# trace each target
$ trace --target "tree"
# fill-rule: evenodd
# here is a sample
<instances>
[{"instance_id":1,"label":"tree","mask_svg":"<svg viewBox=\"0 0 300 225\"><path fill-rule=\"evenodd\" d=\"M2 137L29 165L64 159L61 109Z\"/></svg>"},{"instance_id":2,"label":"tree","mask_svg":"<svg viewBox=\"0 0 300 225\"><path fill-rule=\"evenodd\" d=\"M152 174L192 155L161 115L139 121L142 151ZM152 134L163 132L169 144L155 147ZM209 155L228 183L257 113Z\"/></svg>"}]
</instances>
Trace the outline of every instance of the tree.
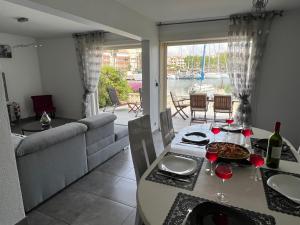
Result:
<instances>
[{"instance_id":1,"label":"tree","mask_svg":"<svg viewBox=\"0 0 300 225\"><path fill-rule=\"evenodd\" d=\"M99 106L102 107L113 104L110 101L109 96L107 90L108 87L112 87L115 88L118 93L118 95L119 99L124 101L128 99L128 94L132 91L126 79L125 74L118 70L110 66L103 66L100 73L100 77L98 86L99 98Z\"/></svg>"}]
</instances>

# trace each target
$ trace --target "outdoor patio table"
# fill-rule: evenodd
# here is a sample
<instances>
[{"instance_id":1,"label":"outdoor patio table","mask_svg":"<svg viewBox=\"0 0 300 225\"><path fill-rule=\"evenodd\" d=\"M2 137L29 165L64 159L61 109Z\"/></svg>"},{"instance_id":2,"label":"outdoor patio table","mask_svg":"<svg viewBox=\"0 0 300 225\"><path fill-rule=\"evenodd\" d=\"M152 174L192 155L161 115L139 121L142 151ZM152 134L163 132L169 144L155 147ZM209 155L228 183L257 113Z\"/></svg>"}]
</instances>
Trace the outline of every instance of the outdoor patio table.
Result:
<instances>
[{"instance_id":1,"label":"outdoor patio table","mask_svg":"<svg viewBox=\"0 0 300 225\"><path fill-rule=\"evenodd\" d=\"M221 190L225 192L229 205L273 216L277 225L300 225L300 217L270 210L268 207L263 186L263 182L255 182L249 178L253 173L254 167L240 168L233 168L233 177L222 186L220 180L215 176L209 176L205 171L208 162L205 159L194 188L192 191L146 180L146 178L152 170L167 152L172 152L189 155L204 157L205 153L205 147L196 147L180 144L181 136L188 131L196 131L205 132L210 138L211 136L209 129L210 124L203 125L195 125L185 128L179 132L174 140L148 169L144 174L139 182L137 194L137 206L141 217L146 225L162 225L164 222L178 193L182 193L214 201L216 201L216 193ZM279 170L300 174L300 164L295 162L290 162L281 160ZM253 128L254 138L265 138L269 137L271 133L265 130ZM237 143L243 143L242 134L230 133L228 138L230 142ZM299 161L299 156L294 148L288 140L285 140L297 158ZM226 131L216 137L220 142L226 138Z\"/></svg>"}]
</instances>

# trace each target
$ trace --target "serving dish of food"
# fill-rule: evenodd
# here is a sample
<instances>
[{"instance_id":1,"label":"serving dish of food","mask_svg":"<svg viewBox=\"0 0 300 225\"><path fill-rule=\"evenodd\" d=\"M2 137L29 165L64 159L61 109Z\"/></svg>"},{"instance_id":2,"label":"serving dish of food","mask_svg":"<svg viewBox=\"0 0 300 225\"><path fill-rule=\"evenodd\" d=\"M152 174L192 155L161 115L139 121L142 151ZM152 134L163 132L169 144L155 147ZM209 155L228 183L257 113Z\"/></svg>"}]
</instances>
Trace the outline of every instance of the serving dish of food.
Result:
<instances>
[{"instance_id":1,"label":"serving dish of food","mask_svg":"<svg viewBox=\"0 0 300 225\"><path fill-rule=\"evenodd\" d=\"M249 150L243 146L232 143L222 142L212 142L206 146L207 150L208 148L212 149L216 149L218 153L218 158L228 160L243 160L249 158L250 154Z\"/></svg>"}]
</instances>

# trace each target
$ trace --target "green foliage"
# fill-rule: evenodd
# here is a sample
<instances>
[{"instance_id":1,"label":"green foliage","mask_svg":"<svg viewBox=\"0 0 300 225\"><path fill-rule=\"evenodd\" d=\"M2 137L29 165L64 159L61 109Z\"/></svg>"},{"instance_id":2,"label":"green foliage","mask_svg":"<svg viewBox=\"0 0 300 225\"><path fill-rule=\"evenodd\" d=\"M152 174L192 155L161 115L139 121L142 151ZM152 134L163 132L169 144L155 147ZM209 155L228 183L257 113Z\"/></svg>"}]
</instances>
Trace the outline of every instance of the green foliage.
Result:
<instances>
[{"instance_id":1,"label":"green foliage","mask_svg":"<svg viewBox=\"0 0 300 225\"><path fill-rule=\"evenodd\" d=\"M103 66L100 73L100 77L98 86L99 98L99 106L102 107L112 104L109 98L109 96L107 90L108 87L114 87L116 90L118 94L119 100L120 100L124 101L128 99L128 94L132 91L130 87L127 82L125 74L118 70L110 66Z\"/></svg>"},{"instance_id":2,"label":"green foliage","mask_svg":"<svg viewBox=\"0 0 300 225\"><path fill-rule=\"evenodd\" d=\"M184 59L185 65L187 69L191 69L194 68L194 69L198 68L200 69L202 61L203 56L186 56ZM218 55L214 55L216 56L205 56L205 64L206 72L218 72ZM227 53L220 53L219 56L219 60L220 72L223 71L227 71L226 65L227 59Z\"/></svg>"}]
</instances>

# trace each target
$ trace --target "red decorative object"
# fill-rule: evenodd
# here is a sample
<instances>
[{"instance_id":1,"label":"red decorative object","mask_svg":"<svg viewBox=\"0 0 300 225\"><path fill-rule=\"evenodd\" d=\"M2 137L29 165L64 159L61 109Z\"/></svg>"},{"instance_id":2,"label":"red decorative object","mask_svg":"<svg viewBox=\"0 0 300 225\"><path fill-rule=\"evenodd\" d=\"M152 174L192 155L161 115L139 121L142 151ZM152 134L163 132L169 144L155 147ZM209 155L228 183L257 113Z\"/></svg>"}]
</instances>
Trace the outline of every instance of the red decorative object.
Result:
<instances>
[{"instance_id":1,"label":"red decorative object","mask_svg":"<svg viewBox=\"0 0 300 225\"><path fill-rule=\"evenodd\" d=\"M44 111L48 113L52 118L56 118L55 117L56 108L53 105L52 99L52 95L43 95L39 96L31 96L33 103L33 107L36 114L36 119L40 119L39 118L43 113Z\"/></svg>"}]
</instances>

